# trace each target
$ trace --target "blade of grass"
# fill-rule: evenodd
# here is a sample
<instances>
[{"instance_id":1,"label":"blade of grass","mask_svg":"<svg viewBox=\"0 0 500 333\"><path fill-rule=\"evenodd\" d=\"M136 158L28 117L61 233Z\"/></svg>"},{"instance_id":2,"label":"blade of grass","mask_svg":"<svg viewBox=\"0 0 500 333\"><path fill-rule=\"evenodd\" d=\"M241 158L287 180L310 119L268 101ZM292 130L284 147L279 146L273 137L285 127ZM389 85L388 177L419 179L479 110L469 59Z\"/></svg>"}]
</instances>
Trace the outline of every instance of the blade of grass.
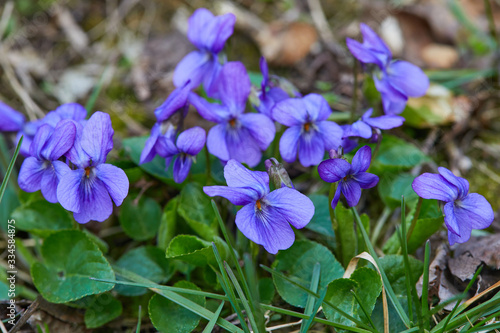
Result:
<instances>
[{"instance_id":1,"label":"blade of grass","mask_svg":"<svg viewBox=\"0 0 500 333\"><path fill-rule=\"evenodd\" d=\"M324 288L320 295L320 297L314 306L311 310L311 312L307 321L302 323L301 328L301 333L304 332L304 333L308 332L313 322L313 320L318 312L321 305L325 297L327 292L327 288Z\"/></svg>"},{"instance_id":2,"label":"blade of grass","mask_svg":"<svg viewBox=\"0 0 500 333\"><path fill-rule=\"evenodd\" d=\"M430 330L430 317L428 314L429 309L428 304L429 269L430 263L430 242L431 241L427 240L425 245L424 262L423 283L422 288L421 305L421 309L422 315L424 322L424 326L426 330Z\"/></svg>"},{"instance_id":3,"label":"blade of grass","mask_svg":"<svg viewBox=\"0 0 500 333\"><path fill-rule=\"evenodd\" d=\"M15 162L19 154L19 153L23 139L22 135L16 147L16 149L7 169L5 176L0 187L0 204L1 202L4 194L11 174L14 167Z\"/></svg>"},{"instance_id":4,"label":"blade of grass","mask_svg":"<svg viewBox=\"0 0 500 333\"><path fill-rule=\"evenodd\" d=\"M398 234L402 250L403 256L403 260L405 268L405 282L407 297L408 310L410 322L413 322L413 309L412 302L410 281L411 277L410 272L409 262L407 250L407 237L406 226L405 203L404 196L402 196L401 201L401 230L398 230L397 234Z\"/></svg>"},{"instance_id":5,"label":"blade of grass","mask_svg":"<svg viewBox=\"0 0 500 333\"><path fill-rule=\"evenodd\" d=\"M472 333L473 332L477 332L481 331L484 332L484 331L488 332L492 332L497 329L500 328L500 323L495 323L493 324L480 327L477 326L468 331L468 332Z\"/></svg>"},{"instance_id":6,"label":"blade of grass","mask_svg":"<svg viewBox=\"0 0 500 333\"><path fill-rule=\"evenodd\" d=\"M497 317L500 315L500 311L497 311L492 314L488 316L479 322L474 326L470 328L467 327L467 329L466 333L470 333L472 332L471 330L475 328L480 327L484 324ZM484 316L481 315L477 315L478 319ZM473 320L472 322L474 322Z\"/></svg>"},{"instance_id":7,"label":"blade of grass","mask_svg":"<svg viewBox=\"0 0 500 333\"><path fill-rule=\"evenodd\" d=\"M136 328L136 333L140 333L141 323L141 309L142 311L141 305L139 305L138 312L138 322Z\"/></svg>"},{"instance_id":8,"label":"blade of grass","mask_svg":"<svg viewBox=\"0 0 500 333\"><path fill-rule=\"evenodd\" d=\"M376 327L371 318L371 317L358 296L355 291L351 290L351 292L357 302L361 308L363 312L367 318L370 324L377 333L379 331L375 329L377 328Z\"/></svg>"},{"instance_id":9,"label":"blade of grass","mask_svg":"<svg viewBox=\"0 0 500 333\"><path fill-rule=\"evenodd\" d=\"M314 267L311 281L310 290L316 293L318 290L319 281L321 269L320 263L318 262L317 262ZM314 316L315 314L314 310L315 306L315 299L312 295L308 295L308 297L305 308L304 313L305 314L309 316ZM300 333L304 333L308 331L307 330L312 320L311 319L310 323L306 326L306 323L303 322L300 329Z\"/></svg>"},{"instance_id":10,"label":"blade of grass","mask_svg":"<svg viewBox=\"0 0 500 333\"><path fill-rule=\"evenodd\" d=\"M283 274L270 268L260 264L260 267L272 274L277 276L296 286L302 290L316 298L321 298L317 293L313 292L305 287L294 281ZM361 321L351 316L330 302L324 300L323 303L331 307L341 315L355 323L359 326L372 331L370 327Z\"/></svg>"},{"instance_id":11,"label":"blade of grass","mask_svg":"<svg viewBox=\"0 0 500 333\"><path fill-rule=\"evenodd\" d=\"M258 333L259 331L253 315L253 313L242 289L238 282L236 277L226 262L224 262L224 267L238 294L245 310L248 318L249 318L250 324L253 331Z\"/></svg>"},{"instance_id":12,"label":"blade of grass","mask_svg":"<svg viewBox=\"0 0 500 333\"><path fill-rule=\"evenodd\" d=\"M221 313L224 305L224 301L223 303L222 301L214 315L205 328L202 333L210 333L212 332Z\"/></svg>"},{"instance_id":13,"label":"blade of grass","mask_svg":"<svg viewBox=\"0 0 500 333\"><path fill-rule=\"evenodd\" d=\"M93 108L102 89L105 79L109 76L109 72L113 69L111 65L104 70L104 71L100 78L98 83L94 88L84 108L88 111L86 112L91 112Z\"/></svg>"},{"instance_id":14,"label":"blade of grass","mask_svg":"<svg viewBox=\"0 0 500 333\"><path fill-rule=\"evenodd\" d=\"M224 266L216 245L216 244L212 242L212 246L218 265L219 265L220 273L216 272L220 282L228 297L231 304L237 315L241 325L243 329L246 333L251 333L245 321L240 307L233 290L231 286L231 282L224 268Z\"/></svg>"},{"instance_id":15,"label":"blade of grass","mask_svg":"<svg viewBox=\"0 0 500 333\"><path fill-rule=\"evenodd\" d=\"M352 210L354 214L356 221L364 239L368 250L371 255L377 264L380 270L381 277L388 296L396 311L403 322L407 328L410 328L410 324L409 319L396 296L381 265L377 255L373 247L361 221L358 213L354 206Z\"/></svg>"}]
</instances>

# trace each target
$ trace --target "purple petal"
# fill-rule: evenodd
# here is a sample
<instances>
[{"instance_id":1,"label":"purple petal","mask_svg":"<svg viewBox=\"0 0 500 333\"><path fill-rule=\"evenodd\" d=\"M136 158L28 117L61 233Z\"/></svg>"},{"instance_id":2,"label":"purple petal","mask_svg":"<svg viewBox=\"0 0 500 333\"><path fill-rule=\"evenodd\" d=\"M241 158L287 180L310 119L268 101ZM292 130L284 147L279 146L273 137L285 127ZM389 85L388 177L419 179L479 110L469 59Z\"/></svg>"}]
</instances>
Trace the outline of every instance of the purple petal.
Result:
<instances>
[{"instance_id":1,"label":"purple petal","mask_svg":"<svg viewBox=\"0 0 500 333\"><path fill-rule=\"evenodd\" d=\"M232 204L237 205L246 205L252 202L255 203L259 197L257 192L250 188L237 187L219 186L206 186L202 189L209 197L219 196L223 197L229 200Z\"/></svg>"},{"instance_id":2,"label":"purple petal","mask_svg":"<svg viewBox=\"0 0 500 333\"><path fill-rule=\"evenodd\" d=\"M107 189L103 182L97 179L90 185L82 186L80 189L80 196L81 200L80 204L81 208L79 213L74 212L74 217L77 222L82 224L94 220L100 222L104 221L113 213L113 205Z\"/></svg>"},{"instance_id":3,"label":"purple petal","mask_svg":"<svg viewBox=\"0 0 500 333\"><path fill-rule=\"evenodd\" d=\"M399 114L403 112L406 106L407 99L405 98L401 99L397 98L395 99L391 99L390 95L382 93L381 96L383 105L384 113L387 115L395 115Z\"/></svg>"},{"instance_id":4,"label":"purple petal","mask_svg":"<svg viewBox=\"0 0 500 333\"><path fill-rule=\"evenodd\" d=\"M226 143L230 158L249 165L251 167L255 167L261 160L262 152L256 139L252 135L250 131L246 128L241 126L242 127L236 128L229 127L226 133Z\"/></svg>"},{"instance_id":5,"label":"purple petal","mask_svg":"<svg viewBox=\"0 0 500 333\"><path fill-rule=\"evenodd\" d=\"M449 202L444 205L444 213L445 217L444 219L449 231L459 236L464 236L461 232L460 227L457 220L457 216L455 215L454 202Z\"/></svg>"},{"instance_id":6,"label":"purple petal","mask_svg":"<svg viewBox=\"0 0 500 333\"><path fill-rule=\"evenodd\" d=\"M321 121L316 124L323 140L325 149L328 150L333 149L337 149L342 143L343 130L339 125L334 122L330 121Z\"/></svg>"},{"instance_id":7,"label":"purple petal","mask_svg":"<svg viewBox=\"0 0 500 333\"><path fill-rule=\"evenodd\" d=\"M363 146L357 151L352 160L352 171L354 175L360 172L364 172L369 168L371 161L371 148L368 146Z\"/></svg>"},{"instance_id":8,"label":"purple petal","mask_svg":"<svg viewBox=\"0 0 500 333\"><path fill-rule=\"evenodd\" d=\"M494 219L494 213L492 208L489 202L481 195L475 193L471 193L462 200L455 203L455 214L460 225L466 224L470 226L474 229L482 229L486 228L490 226Z\"/></svg>"},{"instance_id":9,"label":"purple petal","mask_svg":"<svg viewBox=\"0 0 500 333\"><path fill-rule=\"evenodd\" d=\"M270 118L262 114L250 113L240 115L239 119L243 127L247 128L253 138L257 143L261 150L266 150L273 140L275 136L275 131L276 131L274 123Z\"/></svg>"},{"instance_id":10,"label":"purple petal","mask_svg":"<svg viewBox=\"0 0 500 333\"><path fill-rule=\"evenodd\" d=\"M347 137L359 137L367 139L371 137L372 135L372 129L368 124L361 120L358 120L348 127L348 130L344 131L344 136Z\"/></svg>"},{"instance_id":11,"label":"purple petal","mask_svg":"<svg viewBox=\"0 0 500 333\"><path fill-rule=\"evenodd\" d=\"M204 88L206 92L209 97L217 99L221 99L218 89L218 80L223 66L219 63L217 58L213 57L203 68L204 74L202 82L203 82Z\"/></svg>"},{"instance_id":12,"label":"purple petal","mask_svg":"<svg viewBox=\"0 0 500 333\"><path fill-rule=\"evenodd\" d=\"M314 122L326 120L332 112L325 98L318 94L307 94L303 99L302 99L306 106L306 109L309 116L309 120Z\"/></svg>"},{"instance_id":13,"label":"purple petal","mask_svg":"<svg viewBox=\"0 0 500 333\"><path fill-rule=\"evenodd\" d=\"M144 148L142 151L140 159L140 164L146 163L151 161L156 155L155 145L156 145L158 138L160 134L160 125L159 123L155 123L155 124L151 130L151 134L149 138L147 140Z\"/></svg>"},{"instance_id":14,"label":"purple petal","mask_svg":"<svg viewBox=\"0 0 500 333\"><path fill-rule=\"evenodd\" d=\"M198 87L201 82L206 74L206 68L210 69L212 66L210 65L211 55L204 51L192 51L183 58L177 65L174 71L173 80L174 85L178 88L183 87L189 82L187 86L191 89ZM206 64L209 64L207 68Z\"/></svg>"},{"instance_id":15,"label":"purple petal","mask_svg":"<svg viewBox=\"0 0 500 333\"><path fill-rule=\"evenodd\" d=\"M354 180L350 179L342 182L342 192L344 195L346 199L349 206L350 207L356 206L358 203L361 196L361 188L359 184Z\"/></svg>"},{"instance_id":16,"label":"purple petal","mask_svg":"<svg viewBox=\"0 0 500 333\"><path fill-rule=\"evenodd\" d=\"M304 133L300 136L299 141L298 150L299 148L298 154L300 163L304 166L311 166L319 164L323 159L325 152L325 148L324 143L322 137L319 133L309 132L311 133Z\"/></svg>"},{"instance_id":17,"label":"purple petal","mask_svg":"<svg viewBox=\"0 0 500 333\"><path fill-rule=\"evenodd\" d=\"M187 104L188 96L190 92L190 86L187 84L181 88L176 88L162 104L162 105L155 109L155 115L157 119L157 122L162 122L168 119L177 111L182 108Z\"/></svg>"},{"instance_id":18,"label":"purple petal","mask_svg":"<svg viewBox=\"0 0 500 333\"><path fill-rule=\"evenodd\" d=\"M37 157L39 159L45 159L42 155L43 149L45 147L53 132L53 128L49 125L48 124L44 124L38 129L30 147L30 155L33 156Z\"/></svg>"},{"instance_id":19,"label":"purple petal","mask_svg":"<svg viewBox=\"0 0 500 333\"><path fill-rule=\"evenodd\" d=\"M460 199L464 198L468 193L469 189L469 184L467 180L463 178L455 176L452 172L447 169L443 167L438 167L438 171L441 176L448 181L448 182L456 187L458 192L458 197L456 198Z\"/></svg>"},{"instance_id":20,"label":"purple petal","mask_svg":"<svg viewBox=\"0 0 500 333\"><path fill-rule=\"evenodd\" d=\"M354 180L357 181L362 189L368 189L373 187L376 186L379 180L379 177L373 174L365 172L359 172L361 173L357 173L354 177Z\"/></svg>"},{"instance_id":21,"label":"purple petal","mask_svg":"<svg viewBox=\"0 0 500 333\"><path fill-rule=\"evenodd\" d=\"M274 103L277 103L284 100L288 99L289 97L288 93L283 90L282 88L278 87L273 87L266 92L266 97L267 97L274 101Z\"/></svg>"},{"instance_id":22,"label":"purple petal","mask_svg":"<svg viewBox=\"0 0 500 333\"><path fill-rule=\"evenodd\" d=\"M189 173L192 164L192 160L193 159L180 156L179 156L175 159L173 169L173 178L176 183L182 183L187 177Z\"/></svg>"},{"instance_id":23,"label":"purple petal","mask_svg":"<svg viewBox=\"0 0 500 333\"><path fill-rule=\"evenodd\" d=\"M15 110L6 104L0 101L0 116L2 120L0 123L0 131L11 132L16 132L21 130L25 121L25 117L19 112Z\"/></svg>"},{"instance_id":24,"label":"purple petal","mask_svg":"<svg viewBox=\"0 0 500 333\"><path fill-rule=\"evenodd\" d=\"M58 177L52 165L48 166L43 173L41 184L41 190L42 194L46 200L52 203L57 203L57 188L59 181Z\"/></svg>"},{"instance_id":25,"label":"purple petal","mask_svg":"<svg viewBox=\"0 0 500 333\"><path fill-rule=\"evenodd\" d=\"M306 105L302 99L298 98L290 98L277 103L272 110L272 118L278 122L286 126L296 126L304 124L307 120L307 116Z\"/></svg>"},{"instance_id":26,"label":"purple petal","mask_svg":"<svg viewBox=\"0 0 500 333\"><path fill-rule=\"evenodd\" d=\"M218 78L218 90L222 103L227 106L231 114L234 116L241 114L245 109L246 102L249 95L250 95L251 85L250 79L244 66L241 62L229 62L224 65Z\"/></svg>"},{"instance_id":27,"label":"purple petal","mask_svg":"<svg viewBox=\"0 0 500 333\"><path fill-rule=\"evenodd\" d=\"M82 148L91 158L94 165L102 163L105 163L107 155L113 149L113 143L112 139L114 132L111 124L111 120L108 114L98 111L92 115L85 125L81 138L81 144Z\"/></svg>"},{"instance_id":28,"label":"purple petal","mask_svg":"<svg viewBox=\"0 0 500 333\"><path fill-rule=\"evenodd\" d=\"M236 18L233 14L230 13L215 17L211 12L204 8L198 8L189 19L188 37L191 42L200 49L204 49L216 53L220 52L223 48L226 41L232 35Z\"/></svg>"},{"instance_id":29,"label":"purple petal","mask_svg":"<svg viewBox=\"0 0 500 333\"><path fill-rule=\"evenodd\" d=\"M177 141L177 147L180 151L188 154L192 156L196 156L203 148L205 144L206 140L206 134L205 130L200 127L193 127L183 132L178 136Z\"/></svg>"},{"instance_id":30,"label":"purple petal","mask_svg":"<svg viewBox=\"0 0 500 333\"><path fill-rule=\"evenodd\" d=\"M400 91L405 95L411 97L419 97L425 95L426 92L429 86L429 79L420 68L406 61L394 61L388 66L387 71L388 76L387 79L394 88Z\"/></svg>"},{"instance_id":31,"label":"purple petal","mask_svg":"<svg viewBox=\"0 0 500 333\"><path fill-rule=\"evenodd\" d=\"M87 116L87 110L81 105L77 103L67 103L58 107L55 111L61 118L62 119L69 119L78 122L85 119Z\"/></svg>"},{"instance_id":32,"label":"purple petal","mask_svg":"<svg viewBox=\"0 0 500 333\"><path fill-rule=\"evenodd\" d=\"M308 197L296 190L284 187L275 190L266 195L262 200L271 206L274 211L296 228L300 229L306 226L313 217L315 209L314 205Z\"/></svg>"},{"instance_id":33,"label":"purple petal","mask_svg":"<svg viewBox=\"0 0 500 333\"><path fill-rule=\"evenodd\" d=\"M224 169L224 176L229 187L240 187L249 188L255 190L259 195L260 198L267 193L269 193L269 177L267 173L268 172L252 171L244 167L242 164L235 160L229 160Z\"/></svg>"},{"instance_id":34,"label":"purple petal","mask_svg":"<svg viewBox=\"0 0 500 333\"><path fill-rule=\"evenodd\" d=\"M23 191L28 192L35 192L41 189L41 183L43 175L45 169L44 162L40 161L34 157L27 157L24 161L21 167L18 178L18 182L19 186Z\"/></svg>"},{"instance_id":35,"label":"purple petal","mask_svg":"<svg viewBox=\"0 0 500 333\"><path fill-rule=\"evenodd\" d=\"M286 130L283 134L280 139L279 148L280 154L285 162L291 163L295 161L297 156L298 144L301 132L301 126L292 126Z\"/></svg>"},{"instance_id":36,"label":"purple petal","mask_svg":"<svg viewBox=\"0 0 500 333\"><path fill-rule=\"evenodd\" d=\"M263 79L261 83L261 88L264 94L268 84L268 80L269 76L267 61L266 61L265 57L261 56L259 63L260 69L263 76Z\"/></svg>"},{"instance_id":37,"label":"purple petal","mask_svg":"<svg viewBox=\"0 0 500 333\"><path fill-rule=\"evenodd\" d=\"M329 183L333 183L338 181L342 179L347 176L352 166L346 161L337 157L336 159L328 159L321 162L318 166L318 172L322 180Z\"/></svg>"},{"instance_id":38,"label":"purple petal","mask_svg":"<svg viewBox=\"0 0 500 333\"><path fill-rule=\"evenodd\" d=\"M421 197L425 199L434 199L446 202L453 202L458 196L458 192L457 188L444 179L442 176L435 174L425 173L417 177L416 177L412 184L413 190Z\"/></svg>"},{"instance_id":39,"label":"purple petal","mask_svg":"<svg viewBox=\"0 0 500 333\"><path fill-rule=\"evenodd\" d=\"M465 226L461 231L462 235L461 236L457 235L450 230L448 228L448 238L450 245L450 246L456 243L463 243L467 242L470 238L472 229Z\"/></svg>"},{"instance_id":40,"label":"purple petal","mask_svg":"<svg viewBox=\"0 0 500 333\"><path fill-rule=\"evenodd\" d=\"M256 213L255 205L251 204L248 204L238 211L235 222L239 230L248 238L259 245L263 245L268 253L275 254L280 250L289 248L293 244L295 237L294 233L287 221L278 214L273 214L273 211L270 212L264 208Z\"/></svg>"},{"instance_id":41,"label":"purple petal","mask_svg":"<svg viewBox=\"0 0 500 333\"><path fill-rule=\"evenodd\" d=\"M228 110L225 106L218 104L213 104L208 102L194 93L190 93L189 96L189 102L193 105L200 115L202 117L207 120L214 122L219 123L230 118L230 114Z\"/></svg>"},{"instance_id":42,"label":"purple petal","mask_svg":"<svg viewBox=\"0 0 500 333\"><path fill-rule=\"evenodd\" d=\"M405 118L400 116L392 115L384 115L378 117L365 119L364 122L370 126L372 127L381 129L386 130L398 127L402 125L405 120Z\"/></svg>"},{"instance_id":43,"label":"purple petal","mask_svg":"<svg viewBox=\"0 0 500 333\"><path fill-rule=\"evenodd\" d=\"M117 206L120 206L125 198L128 194L129 186L129 182L128 178L123 170L113 165L109 164L101 164L96 167L96 177L101 180L107 191Z\"/></svg>"},{"instance_id":44,"label":"purple petal","mask_svg":"<svg viewBox=\"0 0 500 333\"><path fill-rule=\"evenodd\" d=\"M357 41L350 38L346 38L346 44L349 50L354 57L363 63L372 63L377 64L382 69L385 65L385 61L382 60L384 55L375 51L370 49L364 45Z\"/></svg>"},{"instance_id":45,"label":"purple petal","mask_svg":"<svg viewBox=\"0 0 500 333\"><path fill-rule=\"evenodd\" d=\"M230 158L229 151L226 142L226 124L218 124L210 129L207 138L207 148L210 154L215 156L224 161L228 161Z\"/></svg>"},{"instance_id":46,"label":"purple petal","mask_svg":"<svg viewBox=\"0 0 500 333\"><path fill-rule=\"evenodd\" d=\"M58 159L66 153L73 147L75 139L76 133L76 127L72 120L63 120L58 123L46 145L45 145L41 154L46 160L53 161Z\"/></svg>"},{"instance_id":47,"label":"purple petal","mask_svg":"<svg viewBox=\"0 0 500 333\"><path fill-rule=\"evenodd\" d=\"M376 88L381 94L385 114L398 114L403 111L407 101L408 97L402 92L394 87L389 81L388 76L383 76L382 79L378 79L375 75L374 77L374 81Z\"/></svg>"},{"instance_id":48,"label":"purple petal","mask_svg":"<svg viewBox=\"0 0 500 333\"><path fill-rule=\"evenodd\" d=\"M65 209L76 213L80 212L81 208L81 199L82 201L80 190L81 184L85 175L85 170L81 169L68 171L60 178L58 187L57 188L57 197L58 201Z\"/></svg>"},{"instance_id":49,"label":"purple petal","mask_svg":"<svg viewBox=\"0 0 500 333\"><path fill-rule=\"evenodd\" d=\"M342 190L342 182L339 182L337 186L336 191L332 200L331 205L331 206L334 211L339 201L341 192Z\"/></svg>"}]
</instances>

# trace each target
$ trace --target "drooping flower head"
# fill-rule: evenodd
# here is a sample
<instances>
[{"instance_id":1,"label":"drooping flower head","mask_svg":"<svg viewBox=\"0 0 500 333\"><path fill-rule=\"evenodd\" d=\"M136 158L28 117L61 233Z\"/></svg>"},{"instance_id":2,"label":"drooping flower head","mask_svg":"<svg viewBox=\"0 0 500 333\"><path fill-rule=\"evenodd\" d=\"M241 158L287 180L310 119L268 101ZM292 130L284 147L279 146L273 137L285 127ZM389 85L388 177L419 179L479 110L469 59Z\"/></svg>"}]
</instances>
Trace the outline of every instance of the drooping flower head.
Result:
<instances>
[{"instance_id":1,"label":"drooping flower head","mask_svg":"<svg viewBox=\"0 0 500 333\"><path fill-rule=\"evenodd\" d=\"M412 184L413 190L421 197L425 199L435 199L445 202L444 209L444 220L448 230L448 237L450 245L467 242L470 238L472 229L483 229L489 227L493 221L494 217L493 209L489 203L482 195L475 193L469 193L469 184L467 180L463 178L455 176L452 172L443 167L438 167L439 174L425 173L415 178Z\"/></svg>"},{"instance_id":2,"label":"drooping flower head","mask_svg":"<svg viewBox=\"0 0 500 333\"><path fill-rule=\"evenodd\" d=\"M203 118L218 124L211 128L207 137L207 148L210 153L225 162L233 158L242 163L246 163L251 167L255 166L260 162L263 150L267 148L274 138L275 134L275 126L271 119L262 114L252 113L244 113L246 102L250 93L251 85L249 77L243 64L239 62L228 62L223 68L218 79L218 90L222 104L213 104L193 93L189 95L189 100Z\"/></svg>"},{"instance_id":3,"label":"drooping flower head","mask_svg":"<svg viewBox=\"0 0 500 333\"><path fill-rule=\"evenodd\" d=\"M284 125L289 127L283 134L281 138L279 147L282 158L289 163L294 162L298 153L300 163L305 167L319 164L323 158L325 151L332 149L337 149L341 142L343 132L340 126L334 122L326 120L332 112L326 100L321 96L317 94L310 94L302 98L287 99L276 104L272 111L273 119Z\"/></svg>"},{"instance_id":4,"label":"drooping flower head","mask_svg":"<svg viewBox=\"0 0 500 333\"><path fill-rule=\"evenodd\" d=\"M350 51L358 60L364 64L374 64L378 67L373 72L373 77L377 90L381 93L384 110L386 114L399 114L404 110L408 97L419 97L425 94L429 85L429 79L420 68L408 62L397 60L392 62L392 54L387 46L381 38L368 26L362 23L361 26L361 32L363 36L363 43L347 38L346 42Z\"/></svg>"},{"instance_id":5,"label":"drooping flower head","mask_svg":"<svg viewBox=\"0 0 500 333\"><path fill-rule=\"evenodd\" d=\"M177 132L182 126L182 122L188 110L188 104L187 100L190 89L187 82L182 88L175 89L163 103L155 110L155 114L157 121L151 130L151 134L146 142L140 158L140 164L146 163L152 160L157 155L166 158L169 153L168 147L175 146L174 140Z\"/></svg>"},{"instance_id":6,"label":"drooping flower head","mask_svg":"<svg viewBox=\"0 0 500 333\"><path fill-rule=\"evenodd\" d=\"M214 84L221 68L218 58L218 53L222 50L227 39L232 35L236 19L233 14L227 14L219 16L214 16L208 9L202 8L196 10L189 19L188 38L198 49L185 56L177 66L174 73L173 82L176 87L182 87L189 81L190 89L196 88L202 82L209 96L214 96L216 92Z\"/></svg>"},{"instance_id":7,"label":"drooping flower head","mask_svg":"<svg viewBox=\"0 0 500 333\"><path fill-rule=\"evenodd\" d=\"M260 112L264 114L272 119L272 109L275 105L277 103L290 97L283 89L275 84L274 81L270 80L267 63L264 57L260 57L260 67L263 77L261 84L261 88L258 94L259 100L259 104L254 107Z\"/></svg>"},{"instance_id":8,"label":"drooping flower head","mask_svg":"<svg viewBox=\"0 0 500 333\"><path fill-rule=\"evenodd\" d=\"M173 174L173 178L176 183L182 183L186 178L190 170L192 163L196 156L204 147L206 139L206 131L200 127L194 127L184 131L179 135L175 144L171 140L167 147L166 164L167 170L173 158L174 159Z\"/></svg>"},{"instance_id":9,"label":"drooping flower head","mask_svg":"<svg viewBox=\"0 0 500 333\"><path fill-rule=\"evenodd\" d=\"M224 169L224 176L229 186L207 186L203 189L206 194L212 197L221 196L229 200L232 204L243 206L236 215L236 224L239 230L249 239L265 248L270 253L275 254L280 250L287 249L293 244L295 236L290 224L299 230L308 224L314 214L314 205L308 197L293 189L284 187L269 192L269 177L266 172L250 171L234 160L229 160Z\"/></svg>"},{"instance_id":10,"label":"drooping flower head","mask_svg":"<svg viewBox=\"0 0 500 333\"><path fill-rule=\"evenodd\" d=\"M333 199L331 203L333 210L339 202L341 192L345 197L350 208L357 205L361 196L361 189L368 189L373 187L379 182L379 177L373 174L367 172L371 162L371 148L368 146L364 146L357 151L352 160L352 164L341 158L328 159L320 163L318 167L318 172L322 180L331 183L339 182Z\"/></svg>"},{"instance_id":11,"label":"drooping flower head","mask_svg":"<svg viewBox=\"0 0 500 333\"><path fill-rule=\"evenodd\" d=\"M404 117L399 116L395 115L385 115L377 117L370 118L374 110L370 108L370 109L366 111L360 119L349 126L344 132L344 137L359 137L367 139L371 139L372 143L377 141L377 137L381 134L380 130L386 130L398 127L402 125L405 120Z\"/></svg>"},{"instance_id":12,"label":"drooping flower head","mask_svg":"<svg viewBox=\"0 0 500 333\"><path fill-rule=\"evenodd\" d=\"M27 192L34 192L41 190L43 195L46 200L52 203L57 203L57 188L61 175L65 172L67 167L65 163L58 160L72 148L75 140L76 132L75 124L69 120L62 120L54 128L47 124L42 125L38 130L32 142L30 149L30 157L26 158L21 167L18 179L19 185L21 189Z\"/></svg>"},{"instance_id":13,"label":"drooping flower head","mask_svg":"<svg viewBox=\"0 0 500 333\"><path fill-rule=\"evenodd\" d=\"M109 115L102 112L95 112L84 126L77 124L77 136L74 146L66 155L75 168L71 169L66 165L65 171L62 175L57 190L57 199L65 209L73 212L75 220L79 223L86 223L93 219L100 222L105 220L111 215L113 208L112 200L119 207L128 193L129 185L128 178L123 170L110 164L106 164L107 155L113 148L112 138L114 133Z\"/></svg>"}]
</instances>

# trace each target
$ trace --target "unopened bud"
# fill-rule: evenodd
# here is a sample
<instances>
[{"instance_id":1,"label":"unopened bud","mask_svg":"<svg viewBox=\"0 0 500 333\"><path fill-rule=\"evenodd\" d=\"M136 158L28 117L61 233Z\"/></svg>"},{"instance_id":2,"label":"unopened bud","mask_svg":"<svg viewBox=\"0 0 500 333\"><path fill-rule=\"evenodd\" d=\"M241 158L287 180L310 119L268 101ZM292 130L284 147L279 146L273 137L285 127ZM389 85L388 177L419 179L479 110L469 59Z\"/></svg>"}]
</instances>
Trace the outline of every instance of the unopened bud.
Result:
<instances>
[{"instance_id":1,"label":"unopened bud","mask_svg":"<svg viewBox=\"0 0 500 333\"><path fill-rule=\"evenodd\" d=\"M287 172L282 164L278 162L274 157L265 161L265 166L271 180L276 188L288 187L294 189L294 186Z\"/></svg>"},{"instance_id":2,"label":"unopened bud","mask_svg":"<svg viewBox=\"0 0 500 333\"><path fill-rule=\"evenodd\" d=\"M337 150L333 149L330 149L329 151L329 155L330 159L341 158L343 157L343 147L341 146L339 146Z\"/></svg>"}]
</instances>

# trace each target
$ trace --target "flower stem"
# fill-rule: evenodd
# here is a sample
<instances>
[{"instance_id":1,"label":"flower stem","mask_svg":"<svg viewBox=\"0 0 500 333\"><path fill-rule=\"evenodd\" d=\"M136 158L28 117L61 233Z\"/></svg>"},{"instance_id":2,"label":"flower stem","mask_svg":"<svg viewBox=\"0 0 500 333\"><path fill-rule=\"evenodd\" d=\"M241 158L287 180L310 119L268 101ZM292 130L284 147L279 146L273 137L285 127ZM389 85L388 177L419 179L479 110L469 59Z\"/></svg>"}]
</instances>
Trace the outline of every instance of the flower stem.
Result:
<instances>
[{"instance_id":1,"label":"flower stem","mask_svg":"<svg viewBox=\"0 0 500 333\"><path fill-rule=\"evenodd\" d=\"M334 195L336 191L336 189L337 183L332 183L330 188L329 195L329 209L330 217L332 224L333 229L335 230L334 222L335 220L334 210L331 206L331 202L333 201Z\"/></svg>"},{"instance_id":2,"label":"flower stem","mask_svg":"<svg viewBox=\"0 0 500 333\"><path fill-rule=\"evenodd\" d=\"M210 155L206 146L205 149L206 169L206 185L210 185L211 183L211 168L210 159Z\"/></svg>"},{"instance_id":3,"label":"flower stem","mask_svg":"<svg viewBox=\"0 0 500 333\"><path fill-rule=\"evenodd\" d=\"M354 78L353 91L352 104L351 113L351 117L350 122L353 122L356 116L357 102L358 79L358 77L359 65L357 60L354 61L353 72Z\"/></svg>"},{"instance_id":4,"label":"flower stem","mask_svg":"<svg viewBox=\"0 0 500 333\"><path fill-rule=\"evenodd\" d=\"M407 242L409 241L413 231L416 225L420 212L423 201L423 198L421 197L420 196L417 205L416 210L414 214L413 219L407 233Z\"/></svg>"}]
</instances>

